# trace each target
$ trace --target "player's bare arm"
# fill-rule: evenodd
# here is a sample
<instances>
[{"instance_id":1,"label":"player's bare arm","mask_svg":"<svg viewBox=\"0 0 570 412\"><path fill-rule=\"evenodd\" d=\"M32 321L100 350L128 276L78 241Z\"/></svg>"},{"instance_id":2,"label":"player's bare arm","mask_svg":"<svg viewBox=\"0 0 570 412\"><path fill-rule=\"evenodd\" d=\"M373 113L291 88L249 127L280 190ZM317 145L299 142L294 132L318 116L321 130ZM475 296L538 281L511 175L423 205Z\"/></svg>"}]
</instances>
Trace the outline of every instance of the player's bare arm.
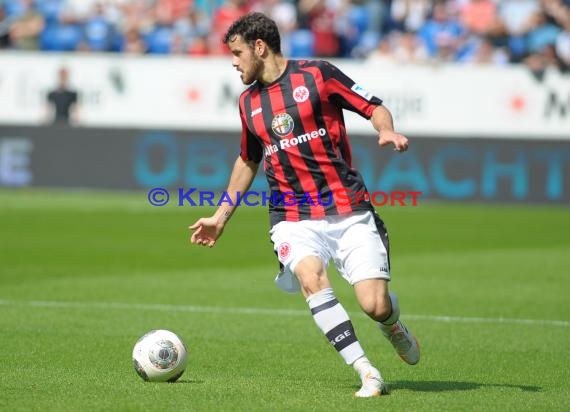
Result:
<instances>
[{"instance_id":1,"label":"player's bare arm","mask_svg":"<svg viewBox=\"0 0 570 412\"><path fill-rule=\"evenodd\" d=\"M237 193L247 191L251 185L257 172L258 164L251 161L244 161L239 155L233 168L228 187L226 191L231 200L231 204L227 203L222 204L216 211L213 216L199 219L188 228L194 231L190 239L191 243L211 247L215 245L217 240L221 235L225 226L237 207Z\"/></svg>"},{"instance_id":2,"label":"player's bare arm","mask_svg":"<svg viewBox=\"0 0 570 412\"><path fill-rule=\"evenodd\" d=\"M394 151L403 152L408 149L408 139L401 134L394 131L393 120L391 113L385 106L377 106L374 110L370 120L379 134L379 145L383 147L390 144L394 144Z\"/></svg>"}]
</instances>

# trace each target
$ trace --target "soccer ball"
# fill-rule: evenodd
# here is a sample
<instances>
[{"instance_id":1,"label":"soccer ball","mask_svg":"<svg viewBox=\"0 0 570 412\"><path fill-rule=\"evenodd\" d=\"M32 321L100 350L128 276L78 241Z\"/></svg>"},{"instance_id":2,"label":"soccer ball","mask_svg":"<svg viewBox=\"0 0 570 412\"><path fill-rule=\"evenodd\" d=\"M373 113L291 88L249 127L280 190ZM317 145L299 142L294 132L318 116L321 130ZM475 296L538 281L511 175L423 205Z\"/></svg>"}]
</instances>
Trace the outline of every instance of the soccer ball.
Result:
<instances>
[{"instance_id":1,"label":"soccer ball","mask_svg":"<svg viewBox=\"0 0 570 412\"><path fill-rule=\"evenodd\" d=\"M152 330L140 338L134 346L132 354L134 367L138 375L145 381L158 382L174 382L182 375L185 370L187 363L187 351L186 347L180 338L172 332L167 330Z\"/></svg>"}]
</instances>

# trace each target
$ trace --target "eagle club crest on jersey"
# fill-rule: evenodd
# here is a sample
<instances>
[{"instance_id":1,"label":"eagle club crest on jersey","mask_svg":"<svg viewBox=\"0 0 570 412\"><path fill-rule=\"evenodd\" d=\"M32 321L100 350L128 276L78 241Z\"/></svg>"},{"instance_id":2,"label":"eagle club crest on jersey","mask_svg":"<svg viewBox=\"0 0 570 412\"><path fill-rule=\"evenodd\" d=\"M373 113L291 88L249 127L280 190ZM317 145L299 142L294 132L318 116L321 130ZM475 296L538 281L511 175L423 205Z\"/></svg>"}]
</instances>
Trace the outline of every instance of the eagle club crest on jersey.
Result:
<instances>
[{"instance_id":1,"label":"eagle club crest on jersey","mask_svg":"<svg viewBox=\"0 0 570 412\"><path fill-rule=\"evenodd\" d=\"M294 126L294 122L292 118L289 114L285 113L280 113L275 116L272 121L271 126L273 131L277 136L282 137L286 136L292 132Z\"/></svg>"},{"instance_id":2,"label":"eagle club crest on jersey","mask_svg":"<svg viewBox=\"0 0 570 412\"><path fill-rule=\"evenodd\" d=\"M309 97L309 91L307 87L303 86L297 86L293 91L293 97L296 102L299 103L305 102Z\"/></svg>"},{"instance_id":3,"label":"eagle club crest on jersey","mask_svg":"<svg viewBox=\"0 0 570 412\"><path fill-rule=\"evenodd\" d=\"M278 247L278 255L280 260L285 260L289 255L291 251L291 247L289 243L285 242L283 243L281 243Z\"/></svg>"}]
</instances>

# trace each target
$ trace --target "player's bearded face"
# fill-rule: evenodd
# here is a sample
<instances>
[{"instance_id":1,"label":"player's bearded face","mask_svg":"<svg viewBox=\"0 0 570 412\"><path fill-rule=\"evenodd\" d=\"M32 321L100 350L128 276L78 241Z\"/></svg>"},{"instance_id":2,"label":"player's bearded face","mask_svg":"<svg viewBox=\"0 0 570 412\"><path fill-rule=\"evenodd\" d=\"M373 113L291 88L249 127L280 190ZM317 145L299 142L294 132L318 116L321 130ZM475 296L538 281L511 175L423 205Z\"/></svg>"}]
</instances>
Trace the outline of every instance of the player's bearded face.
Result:
<instances>
[{"instance_id":1,"label":"player's bearded face","mask_svg":"<svg viewBox=\"0 0 570 412\"><path fill-rule=\"evenodd\" d=\"M263 69L263 61L254 51L253 47L245 42L240 36L235 36L228 44L229 47L233 55L232 64L240 73L240 78L245 85L248 85L252 83L260 77Z\"/></svg>"},{"instance_id":2,"label":"player's bearded face","mask_svg":"<svg viewBox=\"0 0 570 412\"><path fill-rule=\"evenodd\" d=\"M247 85L251 84L261 76L262 69L263 63L262 59L260 58L252 51L250 55L249 62L244 64L243 71L241 75L241 79L244 84Z\"/></svg>"}]
</instances>

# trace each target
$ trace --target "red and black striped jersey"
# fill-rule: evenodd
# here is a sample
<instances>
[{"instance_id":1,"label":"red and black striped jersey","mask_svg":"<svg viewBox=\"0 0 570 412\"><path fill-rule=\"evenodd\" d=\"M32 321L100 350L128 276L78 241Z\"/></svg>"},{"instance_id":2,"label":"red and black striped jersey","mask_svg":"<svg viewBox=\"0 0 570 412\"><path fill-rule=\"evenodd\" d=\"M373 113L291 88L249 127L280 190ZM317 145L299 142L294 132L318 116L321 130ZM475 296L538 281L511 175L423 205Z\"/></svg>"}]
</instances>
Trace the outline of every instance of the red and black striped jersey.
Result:
<instances>
[{"instance_id":1,"label":"red and black striped jersey","mask_svg":"<svg viewBox=\"0 0 570 412\"><path fill-rule=\"evenodd\" d=\"M351 150L344 122L343 109L352 110L369 120L373 111L382 101L368 93L332 64L324 61L306 60L289 60L285 71L277 80L264 86L258 81L240 95L239 105L242 124L241 156L244 161L264 162L264 169L271 194L269 205L272 226L282 220L293 221L318 218L328 215L345 214L360 210L374 210L368 201L355 202L355 193L367 191L361 175L351 165Z\"/></svg>"}]
</instances>

